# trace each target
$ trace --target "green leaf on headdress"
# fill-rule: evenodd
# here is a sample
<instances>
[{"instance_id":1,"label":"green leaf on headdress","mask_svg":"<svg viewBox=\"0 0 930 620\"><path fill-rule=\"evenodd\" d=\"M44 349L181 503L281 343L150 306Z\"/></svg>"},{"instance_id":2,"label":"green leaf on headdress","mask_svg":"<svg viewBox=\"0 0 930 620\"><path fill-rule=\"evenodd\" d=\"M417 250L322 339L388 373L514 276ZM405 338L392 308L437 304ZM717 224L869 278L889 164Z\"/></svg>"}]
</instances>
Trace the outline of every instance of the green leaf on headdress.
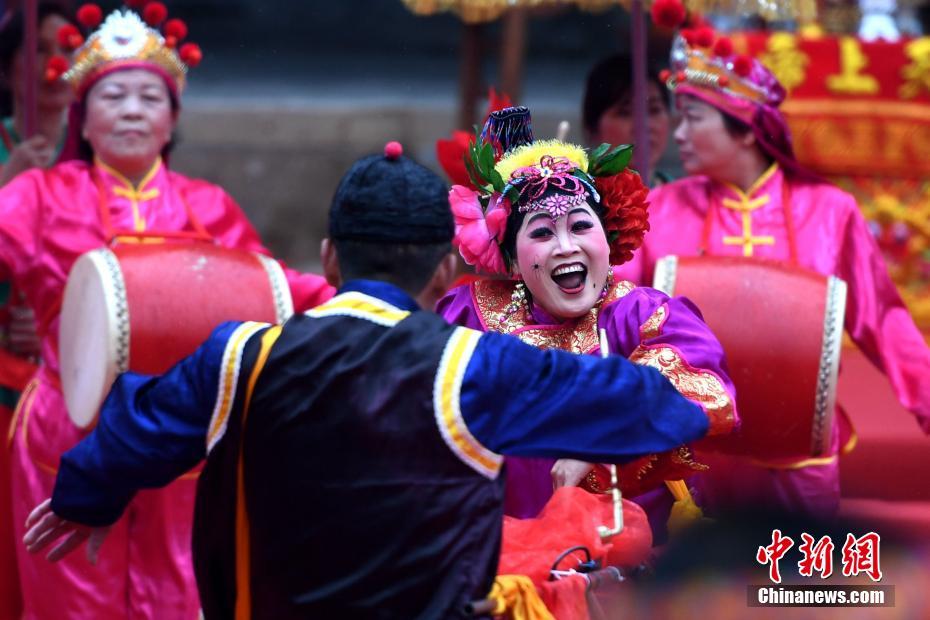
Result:
<instances>
[{"instance_id":1,"label":"green leaf on headdress","mask_svg":"<svg viewBox=\"0 0 930 620\"><path fill-rule=\"evenodd\" d=\"M595 162L601 158L612 146L608 143L602 143L591 152L589 156L589 161Z\"/></svg>"},{"instance_id":2,"label":"green leaf on headdress","mask_svg":"<svg viewBox=\"0 0 930 620\"><path fill-rule=\"evenodd\" d=\"M480 189L484 187L481 181L479 181L478 176L474 170L474 163L472 159L467 152L464 157L465 168L471 182L475 189Z\"/></svg>"},{"instance_id":3,"label":"green leaf on headdress","mask_svg":"<svg viewBox=\"0 0 930 620\"><path fill-rule=\"evenodd\" d=\"M493 147L489 144L486 143L482 145L479 155L483 178L490 180L491 174L494 170L495 160Z\"/></svg>"},{"instance_id":4,"label":"green leaf on headdress","mask_svg":"<svg viewBox=\"0 0 930 620\"><path fill-rule=\"evenodd\" d=\"M505 186L505 184L499 172L492 168L491 171L491 183L495 191L502 192Z\"/></svg>"},{"instance_id":5,"label":"green leaf on headdress","mask_svg":"<svg viewBox=\"0 0 930 620\"><path fill-rule=\"evenodd\" d=\"M611 176L619 173L627 166L632 158L633 152L633 145L621 145L607 151L589 164L589 172L591 176Z\"/></svg>"}]
</instances>

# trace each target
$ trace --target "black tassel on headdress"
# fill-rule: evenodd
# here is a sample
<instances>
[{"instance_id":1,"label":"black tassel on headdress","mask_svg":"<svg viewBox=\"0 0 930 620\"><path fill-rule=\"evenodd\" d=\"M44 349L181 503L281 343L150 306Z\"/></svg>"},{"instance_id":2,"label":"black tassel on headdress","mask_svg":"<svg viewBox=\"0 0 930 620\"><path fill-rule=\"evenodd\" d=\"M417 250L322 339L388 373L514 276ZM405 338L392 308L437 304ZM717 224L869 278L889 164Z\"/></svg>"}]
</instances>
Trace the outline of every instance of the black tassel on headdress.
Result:
<instances>
[{"instance_id":1,"label":"black tassel on headdress","mask_svg":"<svg viewBox=\"0 0 930 620\"><path fill-rule=\"evenodd\" d=\"M528 108L523 106L505 108L491 113L486 122L480 136L481 140L492 144L495 150L495 154L498 158L505 153L517 147L532 143L534 139L531 124L531 116Z\"/></svg>"}]
</instances>

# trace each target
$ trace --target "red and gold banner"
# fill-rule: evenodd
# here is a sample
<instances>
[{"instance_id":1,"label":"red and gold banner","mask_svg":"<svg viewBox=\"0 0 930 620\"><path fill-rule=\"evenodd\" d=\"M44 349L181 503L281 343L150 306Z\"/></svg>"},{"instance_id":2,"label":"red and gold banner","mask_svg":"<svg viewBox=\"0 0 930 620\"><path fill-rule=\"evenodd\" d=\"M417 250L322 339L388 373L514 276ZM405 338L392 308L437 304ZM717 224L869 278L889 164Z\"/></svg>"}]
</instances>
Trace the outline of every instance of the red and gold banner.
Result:
<instances>
[{"instance_id":1,"label":"red and gold banner","mask_svg":"<svg viewBox=\"0 0 930 620\"><path fill-rule=\"evenodd\" d=\"M788 32L740 34L733 37L736 49L759 58L772 70L790 93L782 107L791 127L796 153L802 163L827 177L856 196L888 259L890 271L918 324L930 335L930 36L893 43L868 43L851 36L807 38Z\"/></svg>"}]
</instances>

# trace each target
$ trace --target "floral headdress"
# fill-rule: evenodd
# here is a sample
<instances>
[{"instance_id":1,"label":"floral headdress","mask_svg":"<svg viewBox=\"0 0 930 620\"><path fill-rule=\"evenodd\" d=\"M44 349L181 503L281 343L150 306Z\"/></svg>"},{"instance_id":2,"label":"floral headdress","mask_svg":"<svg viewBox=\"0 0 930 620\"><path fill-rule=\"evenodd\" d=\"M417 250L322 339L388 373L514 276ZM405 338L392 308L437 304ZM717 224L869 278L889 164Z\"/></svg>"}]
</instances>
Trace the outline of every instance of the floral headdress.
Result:
<instances>
[{"instance_id":1,"label":"floral headdress","mask_svg":"<svg viewBox=\"0 0 930 620\"><path fill-rule=\"evenodd\" d=\"M673 45L671 56L671 68L659 76L672 93L694 97L743 122L751 128L759 146L765 154L779 163L785 171L807 178L817 178L798 164L794 154L790 132L786 119L779 109L786 96L786 90L771 71L759 60L748 55L737 53L733 42L725 36L718 36L711 27L699 21L690 28L682 28ZM680 0L658 0L653 5L653 19L667 28L675 28L681 25L685 12Z\"/></svg>"},{"instance_id":2,"label":"floral headdress","mask_svg":"<svg viewBox=\"0 0 930 620\"><path fill-rule=\"evenodd\" d=\"M604 211L603 220L611 251L610 260L616 265L629 260L648 229L647 200L648 190L637 173L627 167L632 155L632 146L602 144L588 153L581 147L557 140L533 141L529 111L524 107L505 109L491 114L483 130L469 148L464 161L471 186L453 185L449 197L456 225L454 243L467 263L488 274L506 274L512 257L506 256L503 247L508 219L514 205L521 214L545 209L554 218L562 217L573 207L587 202L600 205Z\"/></svg>"},{"instance_id":3,"label":"floral headdress","mask_svg":"<svg viewBox=\"0 0 930 620\"><path fill-rule=\"evenodd\" d=\"M202 58L202 52L195 43L181 43L187 36L187 25L180 19L168 19L168 10L162 2L142 0L127 0L126 4L140 13L128 9L114 11L104 21L102 10L98 5L90 3L82 5L77 12L77 21L90 33L86 40L77 26L70 24L62 26L57 34L63 48L74 51L71 61L62 56L53 56L46 62L46 78L50 81L61 79L68 81L80 98L99 79L114 70L137 67L153 70L162 76L176 99L184 88L187 69L197 66Z\"/></svg>"}]
</instances>

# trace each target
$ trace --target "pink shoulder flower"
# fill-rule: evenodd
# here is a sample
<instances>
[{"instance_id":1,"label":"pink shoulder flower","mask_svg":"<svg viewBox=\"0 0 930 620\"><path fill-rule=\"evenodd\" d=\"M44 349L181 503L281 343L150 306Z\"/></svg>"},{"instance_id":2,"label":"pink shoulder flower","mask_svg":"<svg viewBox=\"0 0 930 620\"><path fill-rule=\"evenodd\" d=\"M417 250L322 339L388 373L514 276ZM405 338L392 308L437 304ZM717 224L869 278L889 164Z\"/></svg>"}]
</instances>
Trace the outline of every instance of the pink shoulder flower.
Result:
<instances>
[{"instance_id":1,"label":"pink shoulder flower","mask_svg":"<svg viewBox=\"0 0 930 620\"><path fill-rule=\"evenodd\" d=\"M453 242L466 262L481 271L490 274L503 274L507 271L499 245L503 241L510 209L509 201L501 195L496 193L492 195L486 212L483 208L478 193L462 185L453 185L449 194L449 200L455 223L455 235Z\"/></svg>"}]
</instances>

